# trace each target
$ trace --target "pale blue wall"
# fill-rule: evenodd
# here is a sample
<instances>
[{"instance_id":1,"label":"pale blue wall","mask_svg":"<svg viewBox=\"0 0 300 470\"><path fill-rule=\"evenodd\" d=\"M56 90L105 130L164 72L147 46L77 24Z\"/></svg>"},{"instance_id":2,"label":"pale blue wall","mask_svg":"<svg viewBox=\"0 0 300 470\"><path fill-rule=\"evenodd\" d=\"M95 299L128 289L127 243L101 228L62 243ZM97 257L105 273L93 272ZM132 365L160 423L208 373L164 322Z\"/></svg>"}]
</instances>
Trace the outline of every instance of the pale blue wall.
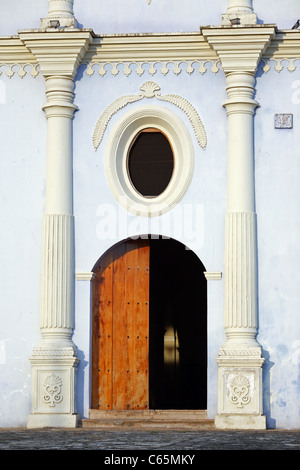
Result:
<instances>
[{"instance_id":1,"label":"pale blue wall","mask_svg":"<svg viewBox=\"0 0 300 470\"><path fill-rule=\"evenodd\" d=\"M259 340L263 348L266 359L265 376L265 403L270 425L281 427L300 427L300 323L299 319L300 305L299 287L300 283L300 184L300 149L299 145L300 107L300 60L296 71L292 73L285 69L279 73L272 69L266 74L258 73L256 98L260 104L255 117L255 131L256 205L258 221L259 289ZM278 113L293 113L293 129L274 129L274 116Z\"/></svg>"},{"instance_id":2,"label":"pale blue wall","mask_svg":"<svg viewBox=\"0 0 300 470\"><path fill-rule=\"evenodd\" d=\"M0 170L0 284L1 288L0 327L0 426L18 426L26 424L27 416L31 408L31 365L29 361L33 347L39 343L41 339L39 326L42 240L42 224L45 184L46 119L41 108L45 101L43 78L40 76L34 79L29 75L21 79L17 74L9 80L4 73L0 78L2 92L0 108L0 137L1 147Z\"/></svg>"},{"instance_id":3,"label":"pale blue wall","mask_svg":"<svg viewBox=\"0 0 300 470\"><path fill-rule=\"evenodd\" d=\"M199 31L200 26L221 24L222 14L226 12L227 0L173 0L152 0L149 6L146 0L74 0L74 13L80 27L91 28L98 34L114 33L166 32ZM0 35L15 35L19 29L40 28L40 19L47 16L48 0L9 0L9 9L7 0L0 0ZM271 0L253 0L253 5L260 23L276 23L280 29L290 29L299 18L299 6L297 0Z\"/></svg>"}]
</instances>

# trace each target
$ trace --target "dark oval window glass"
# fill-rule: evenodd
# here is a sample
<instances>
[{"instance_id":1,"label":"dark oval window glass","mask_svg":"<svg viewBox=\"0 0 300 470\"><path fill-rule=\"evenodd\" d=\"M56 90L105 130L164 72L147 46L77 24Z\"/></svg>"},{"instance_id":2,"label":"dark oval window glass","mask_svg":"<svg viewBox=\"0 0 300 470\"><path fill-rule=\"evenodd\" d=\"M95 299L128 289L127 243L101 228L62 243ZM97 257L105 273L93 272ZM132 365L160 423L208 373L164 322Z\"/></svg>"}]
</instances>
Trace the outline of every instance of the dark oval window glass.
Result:
<instances>
[{"instance_id":1,"label":"dark oval window glass","mask_svg":"<svg viewBox=\"0 0 300 470\"><path fill-rule=\"evenodd\" d=\"M170 143L163 133L156 129L145 129L136 136L130 148L128 158L128 172L132 183L136 190L142 195L146 197L155 197L161 194L167 187L172 177L174 166L174 161L173 152Z\"/></svg>"}]
</instances>

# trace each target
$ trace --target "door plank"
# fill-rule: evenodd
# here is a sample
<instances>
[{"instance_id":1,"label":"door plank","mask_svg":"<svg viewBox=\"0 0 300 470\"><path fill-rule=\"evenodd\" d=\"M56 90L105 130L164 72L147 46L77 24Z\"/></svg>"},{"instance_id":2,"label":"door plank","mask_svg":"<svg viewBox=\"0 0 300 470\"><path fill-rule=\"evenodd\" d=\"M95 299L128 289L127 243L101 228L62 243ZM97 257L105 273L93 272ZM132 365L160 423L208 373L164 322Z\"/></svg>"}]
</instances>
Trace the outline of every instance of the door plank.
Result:
<instances>
[{"instance_id":1,"label":"door plank","mask_svg":"<svg viewBox=\"0 0 300 470\"><path fill-rule=\"evenodd\" d=\"M111 398L112 394L112 357L113 311L113 300L112 296L113 276L113 256L111 252L107 257L104 265L105 267L99 280L99 353L99 409L106 410L112 409L112 402Z\"/></svg>"},{"instance_id":2,"label":"door plank","mask_svg":"<svg viewBox=\"0 0 300 470\"><path fill-rule=\"evenodd\" d=\"M149 408L149 343L148 339L149 335L149 275L150 249L148 243L143 243L145 244L138 249L138 279L136 297L138 301L136 307L137 311L136 316L136 329L138 345L136 349L136 367L137 371L136 382L136 399L140 409L144 409Z\"/></svg>"},{"instance_id":3,"label":"door plank","mask_svg":"<svg viewBox=\"0 0 300 470\"><path fill-rule=\"evenodd\" d=\"M149 267L150 249L148 241L137 240L121 244L108 254L101 264L96 276L93 294L93 351L92 407L104 410L148 409L149 405L149 386L148 382L149 372Z\"/></svg>"},{"instance_id":4,"label":"door plank","mask_svg":"<svg viewBox=\"0 0 300 470\"><path fill-rule=\"evenodd\" d=\"M113 370L112 383L112 408L116 410L120 410L124 409L124 393L125 381L123 369L123 365L124 357L126 354L124 337L123 332L126 327L126 322L124 306L125 292L125 260L126 246L123 244L117 247L114 254L114 266L113 289L113 362L112 366Z\"/></svg>"}]
</instances>

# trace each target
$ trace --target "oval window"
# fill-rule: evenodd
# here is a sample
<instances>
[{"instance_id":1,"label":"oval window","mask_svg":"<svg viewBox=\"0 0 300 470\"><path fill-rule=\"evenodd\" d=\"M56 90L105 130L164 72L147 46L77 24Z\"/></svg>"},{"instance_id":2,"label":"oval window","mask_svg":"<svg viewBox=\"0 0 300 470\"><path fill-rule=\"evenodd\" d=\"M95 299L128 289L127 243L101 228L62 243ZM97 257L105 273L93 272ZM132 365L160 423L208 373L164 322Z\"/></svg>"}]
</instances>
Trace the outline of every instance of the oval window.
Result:
<instances>
[{"instance_id":1,"label":"oval window","mask_svg":"<svg viewBox=\"0 0 300 470\"><path fill-rule=\"evenodd\" d=\"M169 141L166 137L159 129L147 128L138 133L131 145L129 150L127 162L128 173L132 184L136 190L144 197L158 197L167 187L172 177L174 166L174 158L172 149Z\"/></svg>"}]
</instances>

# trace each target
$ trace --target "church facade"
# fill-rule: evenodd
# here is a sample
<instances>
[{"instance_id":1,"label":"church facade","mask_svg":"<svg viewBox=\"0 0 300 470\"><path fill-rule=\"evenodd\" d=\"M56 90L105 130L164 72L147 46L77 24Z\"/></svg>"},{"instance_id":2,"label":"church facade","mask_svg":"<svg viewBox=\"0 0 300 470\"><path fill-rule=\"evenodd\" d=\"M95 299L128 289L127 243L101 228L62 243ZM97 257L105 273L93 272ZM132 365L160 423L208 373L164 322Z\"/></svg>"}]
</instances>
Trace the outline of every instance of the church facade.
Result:
<instances>
[{"instance_id":1,"label":"church facade","mask_svg":"<svg viewBox=\"0 0 300 470\"><path fill-rule=\"evenodd\" d=\"M112 2L93 0L14 0L1 7L0 65L1 159L1 295L0 380L1 386L0 427L74 427L121 412L126 417L184 415L188 421L202 415L218 429L295 429L300 427L300 241L300 130L300 33L296 0L277 2L242 0L171 0L119 0Z\"/></svg>"}]
</instances>

